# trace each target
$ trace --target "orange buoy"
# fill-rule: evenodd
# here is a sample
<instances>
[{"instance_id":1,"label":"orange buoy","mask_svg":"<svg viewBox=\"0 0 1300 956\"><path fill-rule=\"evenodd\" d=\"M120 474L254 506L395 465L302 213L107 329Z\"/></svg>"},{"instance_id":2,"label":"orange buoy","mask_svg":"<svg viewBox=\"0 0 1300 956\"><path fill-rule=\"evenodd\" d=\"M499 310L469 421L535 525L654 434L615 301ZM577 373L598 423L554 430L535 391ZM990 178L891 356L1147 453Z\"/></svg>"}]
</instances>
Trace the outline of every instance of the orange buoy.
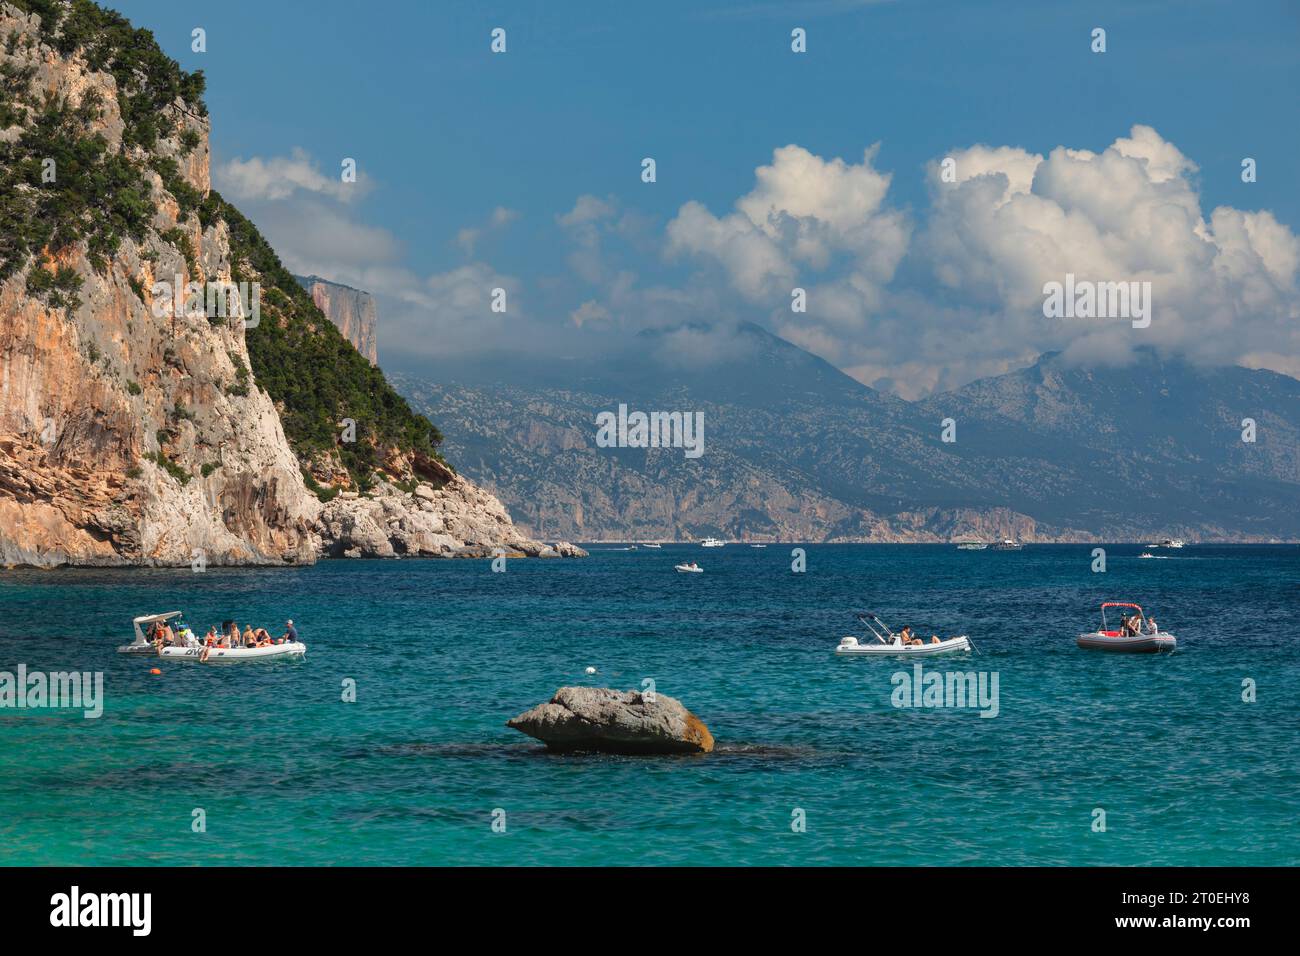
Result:
<instances>
[{"instance_id":1,"label":"orange buoy","mask_svg":"<svg viewBox=\"0 0 1300 956\"><path fill-rule=\"evenodd\" d=\"M149 672L153 675L159 675L162 673L160 669L156 668L152 668Z\"/></svg>"}]
</instances>

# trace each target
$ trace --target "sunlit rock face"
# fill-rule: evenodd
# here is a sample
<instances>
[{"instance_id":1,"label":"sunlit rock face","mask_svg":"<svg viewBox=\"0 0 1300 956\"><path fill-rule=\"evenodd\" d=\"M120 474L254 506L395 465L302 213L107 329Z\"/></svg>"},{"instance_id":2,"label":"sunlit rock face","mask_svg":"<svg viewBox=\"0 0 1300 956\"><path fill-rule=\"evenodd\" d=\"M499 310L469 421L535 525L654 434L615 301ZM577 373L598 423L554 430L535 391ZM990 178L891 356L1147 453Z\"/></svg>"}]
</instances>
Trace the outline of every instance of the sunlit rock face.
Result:
<instances>
[{"instance_id":1,"label":"sunlit rock face","mask_svg":"<svg viewBox=\"0 0 1300 956\"><path fill-rule=\"evenodd\" d=\"M314 276L294 276L311 295L315 303L357 350L373 364L378 364L377 343L377 313L374 301L370 293Z\"/></svg>"}]
</instances>

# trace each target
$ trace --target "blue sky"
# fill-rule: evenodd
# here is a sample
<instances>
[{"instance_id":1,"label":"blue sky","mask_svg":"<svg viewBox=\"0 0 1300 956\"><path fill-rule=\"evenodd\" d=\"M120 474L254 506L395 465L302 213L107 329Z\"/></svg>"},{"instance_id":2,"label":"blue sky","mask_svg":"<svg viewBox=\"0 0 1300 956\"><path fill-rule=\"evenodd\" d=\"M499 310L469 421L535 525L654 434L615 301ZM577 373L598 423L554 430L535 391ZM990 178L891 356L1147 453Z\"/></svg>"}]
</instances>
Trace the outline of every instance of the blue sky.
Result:
<instances>
[{"instance_id":1,"label":"blue sky","mask_svg":"<svg viewBox=\"0 0 1300 956\"><path fill-rule=\"evenodd\" d=\"M616 211L600 244L606 275L630 274L640 290L671 290L786 333L761 293L740 294L719 253L690 241L666 255L666 229L688 202L725 218L778 148L793 143L822 160L861 164L865 148L880 143L868 165L889 177L885 207L907 220L912 239L896 266L870 279L891 301L869 294L857 322L835 318L801 342L868 382L903 355L871 345L887 339L912 356L925 345L876 328L877 315L926 301L956 324L964 311L1022 309L1018 300L993 304L935 277L935 243L918 242L935 220L927 163L981 143L1046 156L1058 145L1100 153L1138 124L1149 126L1197 167L1184 173L1206 219L1215 207L1268 211L1290 235L1299 230L1300 4L1278 2L837 2L475 3L189 2L125 0L115 8L154 33L167 53L208 76L214 171L231 161L294 155L333 178L342 157L355 157L366 182L365 195L333 204L330 221L356 224L358 246L376 239L383 252L352 262L298 241L307 226L291 204L333 202L319 193L239 202L294 266L322 265L371 282L398 271L419 279L421 294L448 292L435 278L480 262L483 275L506 276L528 322L564 324L583 302L633 325L638 306L603 282L573 275L574 234L556 223L583 196L598 197ZM1010 330L1004 347L974 365L938 354L935 386L1024 361L1029 349L1058 345L1050 336L1018 350ZM420 324L420 295L395 296L406 304L384 303L390 343L417 341L398 327ZM1291 343L1272 334L1250 344L1252 355L1287 350ZM811 275L803 263L795 281L840 284L850 273ZM1242 184L1239 164L1246 155L1258 160L1258 182ZM508 53L490 54L489 31L506 28ZM855 259L861 236L833 247L833 259ZM1089 33L1099 25L1107 30L1107 52L1091 53ZM790 29L807 29L808 53L790 52ZM643 156L657 160L657 183L639 181ZM190 30L207 31L207 53L190 51ZM1281 314L1273 324L1285 326L1288 287L1281 276ZM497 227L485 227L496 208L504 209ZM434 308L449 323L455 307ZM482 230L470 246L463 229Z\"/></svg>"}]
</instances>

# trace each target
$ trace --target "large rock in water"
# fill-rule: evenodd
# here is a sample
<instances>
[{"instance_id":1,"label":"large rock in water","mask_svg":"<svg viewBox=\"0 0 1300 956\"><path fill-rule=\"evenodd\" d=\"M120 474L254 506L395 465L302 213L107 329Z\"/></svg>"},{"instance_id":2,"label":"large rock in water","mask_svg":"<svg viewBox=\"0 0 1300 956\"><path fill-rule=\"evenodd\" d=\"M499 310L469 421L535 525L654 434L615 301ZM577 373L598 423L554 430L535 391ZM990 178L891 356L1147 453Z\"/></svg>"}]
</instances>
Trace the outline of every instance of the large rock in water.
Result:
<instances>
[{"instance_id":1,"label":"large rock in water","mask_svg":"<svg viewBox=\"0 0 1300 956\"><path fill-rule=\"evenodd\" d=\"M713 750L714 740L707 727L678 700L662 694L646 695L641 692L569 686L560 688L550 702L539 705L508 721L507 726L543 741L550 750L559 752L586 751L637 755L706 753Z\"/></svg>"}]
</instances>

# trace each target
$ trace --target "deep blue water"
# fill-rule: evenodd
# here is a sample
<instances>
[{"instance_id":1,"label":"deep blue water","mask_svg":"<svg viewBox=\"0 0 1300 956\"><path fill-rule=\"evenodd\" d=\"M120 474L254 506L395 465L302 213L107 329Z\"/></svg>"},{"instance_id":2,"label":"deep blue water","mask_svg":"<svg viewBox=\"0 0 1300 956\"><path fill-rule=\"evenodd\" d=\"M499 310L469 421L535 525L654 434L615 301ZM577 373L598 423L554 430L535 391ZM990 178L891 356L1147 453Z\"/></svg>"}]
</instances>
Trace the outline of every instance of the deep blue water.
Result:
<instances>
[{"instance_id":1,"label":"deep blue water","mask_svg":"<svg viewBox=\"0 0 1300 956\"><path fill-rule=\"evenodd\" d=\"M1164 560L1138 560L1139 547L1109 547L1107 573L1091 573L1090 546L1036 546L1009 553L922 546L807 546L808 572L790 573L790 547L613 551L595 544L589 560L510 561L506 574L492 574L487 561L332 561L301 569L0 571L0 670L102 670L107 701L99 720L64 711L0 711L0 844L5 864L1182 864L1295 865L1298 861L1300 547L1189 547ZM689 758L553 757L503 723L568 683L637 688L646 677L700 715L719 741L715 754ZM832 650L860 607L928 633L969 633L980 653L926 659L925 669L998 673L999 715L988 719L973 710L893 707L891 676L912 662L835 658ZM197 627L232 617L274 629L291 615L310 649L305 661L205 666L117 656L135 614L182 608ZM1137 600L1180 640L1174 655L1113 655L1076 649L1073 636L1096 625L1099 602ZM706 574L675 575L671 565L689 555ZM356 680L357 702L341 701L344 679ZM206 811L206 833L191 831L194 809ZM1242 702L1245 678L1257 682L1257 701ZM806 833L791 832L796 808L806 816ZM1106 811L1106 832L1093 832L1095 809ZM505 810L505 833L491 829L496 808Z\"/></svg>"}]
</instances>

